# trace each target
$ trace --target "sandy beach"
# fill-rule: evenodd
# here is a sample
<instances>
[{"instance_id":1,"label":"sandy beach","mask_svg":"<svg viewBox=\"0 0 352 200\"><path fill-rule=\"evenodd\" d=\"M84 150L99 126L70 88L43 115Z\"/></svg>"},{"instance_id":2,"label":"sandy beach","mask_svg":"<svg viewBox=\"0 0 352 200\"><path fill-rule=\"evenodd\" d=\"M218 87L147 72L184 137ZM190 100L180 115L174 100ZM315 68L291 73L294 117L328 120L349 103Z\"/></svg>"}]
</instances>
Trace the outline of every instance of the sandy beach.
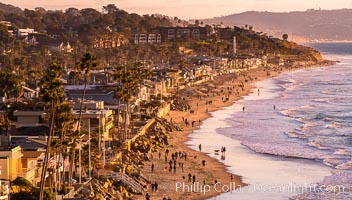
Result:
<instances>
[{"instance_id":1,"label":"sandy beach","mask_svg":"<svg viewBox=\"0 0 352 200\"><path fill-rule=\"evenodd\" d=\"M232 175L226 170L226 166L215 159L200 151L191 150L186 143L189 139L189 134L194 130L202 126L202 121L210 117L210 112L229 106L251 91L255 82L276 76L281 73L286 71L310 67L319 67L334 64L331 62L308 66L303 66L289 69L280 67L272 68L269 70L265 68L258 68L239 73L237 76L233 74L219 76L214 79L205 83L185 89L179 93L179 99L190 108L182 111L172 109L166 119L172 122L184 130L170 133L169 140L169 145L164 149L160 150L160 159L159 152L153 152L151 161L145 163L142 173L153 183L157 182L158 186L157 191L153 191L150 185L147 191L151 198L149 199L161 199L165 198L176 199L206 199L220 194L225 192L229 192L237 187L246 185L238 175ZM186 154L187 158L176 158L172 159L172 154L177 154L174 152L181 152ZM134 199L145 199L145 196L134 196ZM165 158L167 149L169 153L166 159ZM193 174L196 177L193 185ZM191 176L191 182L189 182L189 173ZM172 167L170 171L170 163ZM152 165L154 166L152 172Z\"/></svg>"}]
</instances>

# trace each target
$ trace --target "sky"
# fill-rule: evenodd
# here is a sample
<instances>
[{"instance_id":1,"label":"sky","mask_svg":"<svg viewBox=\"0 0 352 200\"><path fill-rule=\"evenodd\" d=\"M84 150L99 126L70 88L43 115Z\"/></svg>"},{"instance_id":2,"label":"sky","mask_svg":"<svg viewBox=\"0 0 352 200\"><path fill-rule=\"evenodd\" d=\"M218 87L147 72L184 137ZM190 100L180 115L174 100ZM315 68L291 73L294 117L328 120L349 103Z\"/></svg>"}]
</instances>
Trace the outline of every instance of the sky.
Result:
<instances>
[{"instance_id":1,"label":"sky","mask_svg":"<svg viewBox=\"0 0 352 200\"><path fill-rule=\"evenodd\" d=\"M248 11L272 11L276 12L303 11L309 9L329 9L352 8L352 0L0 0L1 3L10 4L22 8L34 9L36 7L42 7L48 10L64 10L67 8L73 7L81 9L84 8L93 8L101 12L103 6L109 4L114 4L119 8L131 13L144 14L161 14L173 17L177 16L178 18L185 19L200 19L216 17Z\"/></svg>"}]
</instances>

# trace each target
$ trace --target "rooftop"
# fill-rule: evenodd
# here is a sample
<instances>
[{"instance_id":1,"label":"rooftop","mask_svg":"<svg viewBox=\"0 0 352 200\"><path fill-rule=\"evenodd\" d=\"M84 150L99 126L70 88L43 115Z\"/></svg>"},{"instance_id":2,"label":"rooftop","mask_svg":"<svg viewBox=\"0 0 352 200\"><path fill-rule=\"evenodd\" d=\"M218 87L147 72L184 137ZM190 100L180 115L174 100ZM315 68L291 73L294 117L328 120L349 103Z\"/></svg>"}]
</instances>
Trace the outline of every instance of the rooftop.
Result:
<instances>
[{"instance_id":1,"label":"rooftop","mask_svg":"<svg viewBox=\"0 0 352 200\"><path fill-rule=\"evenodd\" d=\"M24 151L22 152L24 156L22 157L27 158L36 158L40 157L45 153L41 151Z\"/></svg>"}]
</instances>

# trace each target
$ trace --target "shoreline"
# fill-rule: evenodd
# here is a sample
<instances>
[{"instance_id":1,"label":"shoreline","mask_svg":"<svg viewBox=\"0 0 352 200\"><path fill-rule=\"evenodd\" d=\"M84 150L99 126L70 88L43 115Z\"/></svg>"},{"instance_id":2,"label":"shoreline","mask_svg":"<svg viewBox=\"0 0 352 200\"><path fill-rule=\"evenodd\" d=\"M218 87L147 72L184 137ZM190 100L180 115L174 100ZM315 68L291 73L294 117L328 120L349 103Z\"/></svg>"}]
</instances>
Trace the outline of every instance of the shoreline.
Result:
<instances>
[{"instance_id":1,"label":"shoreline","mask_svg":"<svg viewBox=\"0 0 352 200\"><path fill-rule=\"evenodd\" d=\"M149 188L147 191L153 199L171 198L172 199L206 199L217 196L228 191L217 191L213 187L209 192L185 191L177 191L177 183L187 182L187 173L196 174L198 182L214 187L217 183L221 182L227 184L233 182L238 187L246 186L239 175L233 175L233 180L230 179L231 174L228 170L228 166L207 154L199 151L193 150L187 142L190 140L190 134L201 126L204 120L213 116L209 113L232 105L244 96L249 94L254 87L254 83L265 79L274 77L282 73L304 69L328 66L335 64L335 62L327 61L322 63L318 63L314 65L296 67L292 68L276 67L268 69L262 67L239 73L237 77L233 74L222 75L217 77L213 80L199 85L190 87L180 92L183 98L185 103L189 104L190 108L194 113L193 115L188 111L181 111L171 110L166 119L181 127L184 131L171 132L170 135L168 148L170 152L177 151L184 151L188 154L190 159L185 164L185 172L180 174L174 174L161 169L165 166L163 159L157 161L158 152L154 152L152 161L146 163L142 171L152 182L155 181L161 186L159 191L153 193ZM185 117L189 122L195 121L193 128L190 123L187 127L184 121ZM156 166L156 172L150 172L150 168L152 163ZM204 96L207 92L202 93L204 88L208 89L208 95ZM200 164L202 160L206 161L205 167ZM188 92L191 88L193 91L193 96ZM206 102L212 101L211 105ZM200 95L205 97L198 98Z\"/></svg>"}]
</instances>

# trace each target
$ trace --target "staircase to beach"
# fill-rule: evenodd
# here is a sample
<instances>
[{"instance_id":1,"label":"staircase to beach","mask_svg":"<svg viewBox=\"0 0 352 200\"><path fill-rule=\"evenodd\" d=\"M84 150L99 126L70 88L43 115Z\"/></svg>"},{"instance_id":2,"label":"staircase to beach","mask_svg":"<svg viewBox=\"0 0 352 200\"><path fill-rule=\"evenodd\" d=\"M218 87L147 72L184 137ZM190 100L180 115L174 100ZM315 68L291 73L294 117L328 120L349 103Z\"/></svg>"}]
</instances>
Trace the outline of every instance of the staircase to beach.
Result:
<instances>
[{"instance_id":1,"label":"staircase to beach","mask_svg":"<svg viewBox=\"0 0 352 200\"><path fill-rule=\"evenodd\" d=\"M109 178L112 178L116 180L121 181L128 185L134 190L139 193L143 193L143 187L135 180L129 176L123 173L117 172L112 172L109 176Z\"/></svg>"}]
</instances>

